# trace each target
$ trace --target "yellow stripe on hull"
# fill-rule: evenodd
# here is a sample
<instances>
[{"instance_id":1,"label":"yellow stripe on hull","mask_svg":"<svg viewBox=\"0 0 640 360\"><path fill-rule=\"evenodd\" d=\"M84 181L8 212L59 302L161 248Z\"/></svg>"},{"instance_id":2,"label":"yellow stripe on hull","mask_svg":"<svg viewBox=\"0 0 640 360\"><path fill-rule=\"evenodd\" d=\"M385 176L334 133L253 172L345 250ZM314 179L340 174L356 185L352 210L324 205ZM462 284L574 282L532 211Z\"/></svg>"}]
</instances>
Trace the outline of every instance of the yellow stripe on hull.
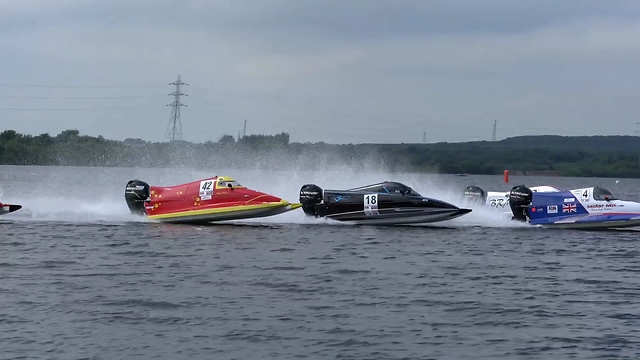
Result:
<instances>
[{"instance_id":1,"label":"yellow stripe on hull","mask_svg":"<svg viewBox=\"0 0 640 360\"><path fill-rule=\"evenodd\" d=\"M182 211L164 214L152 215L148 215L147 218L158 220L164 222L196 222L219 221L270 216L294 210L303 206L299 203L290 203L284 200L279 202L249 205L242 205L209 209L194 210Z\"/></svg>"}]
</instances>

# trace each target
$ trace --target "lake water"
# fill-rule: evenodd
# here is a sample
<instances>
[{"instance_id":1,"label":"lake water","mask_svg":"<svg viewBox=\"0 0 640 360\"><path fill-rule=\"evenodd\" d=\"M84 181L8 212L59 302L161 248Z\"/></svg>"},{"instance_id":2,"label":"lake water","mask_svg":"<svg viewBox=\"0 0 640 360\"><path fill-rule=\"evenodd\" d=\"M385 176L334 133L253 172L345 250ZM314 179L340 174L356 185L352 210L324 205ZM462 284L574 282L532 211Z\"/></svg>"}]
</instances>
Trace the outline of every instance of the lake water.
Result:
<instances>
[{"instance_id":1,"label":"lake water","mask_svg":"<svg viewBox=\"0 0 640 360\"><path fill-rule=\"evenodd\" d=\"M0 305L0 346L4 358L47 359L183 359L204 358L227 359L485 359L640 358L640 266L637 231L593 232L534 228L502 219L485 210L434 227L404 228L351 226L306 218L301 211L228 225L202 226L159 224L131 217L123 200L124 185L134 177L157 185L170 185L216 175L229 175L248 187L296 201L301 184L315 183L325 188L353 187L383 180L402 181L424 195L456 202L465 186L475 184L487 190L507 190L515 184L548 184L568 188L599 185L626 199L639 200L640 180L624 179L514 177L505 185L501 176L471 176L359 173L346 169L330 171L195 170L0 166L0 201L21 204L26 208L0 221Z\"/></svg>"}]
</instances>

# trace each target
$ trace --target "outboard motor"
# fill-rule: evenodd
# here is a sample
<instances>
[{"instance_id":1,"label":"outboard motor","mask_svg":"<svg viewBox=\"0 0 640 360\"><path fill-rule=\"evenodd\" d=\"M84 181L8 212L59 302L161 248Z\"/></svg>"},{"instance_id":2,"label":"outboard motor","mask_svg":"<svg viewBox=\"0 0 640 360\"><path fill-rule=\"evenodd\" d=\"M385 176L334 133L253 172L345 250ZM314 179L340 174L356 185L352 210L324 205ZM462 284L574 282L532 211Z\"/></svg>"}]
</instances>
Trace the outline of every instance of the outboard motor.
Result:
<instances>
[{"instance_id":1,"label":"outboard motor","mask_svg":"<svg viewBox=\"0 0 640 360\"><path fill-rule=\"evenodd\" d=\"M317 216L316 209L316 205L320 204L323 200L323 190L318 186L314 184L306 184L301 187L299 197L299 201L302 205L302 209L307 216Z\"/></svg>"},{"instance_id":2,"label":"outboard motor","mask_svg":"<svg viewBox=\"0 0 640 360\"><path fill-rule=\"evenodd\" d=\"M519 185L512 188L509 194L509 202L513 215L513 219L524 222L528 221L527 209L529 205L531 205L533 198L533 193L530 189L523 185Z\"/></svg>"},{"instance_id":3,"label":"outboard motor","mask_svg":"<svg viewBox=\"0 0 640 360\"><path fill-rule=\"evenodd\" d=\"M486 193L478 186L473 185L465 188L463 196L466 199L473 205L484 205L486 201L487 197Z\"/></svg>"},{"instance_id":4,"label":"outboard motor","mask_svg":"<svg viewBox=\"0 0 640 360\"><path fill-rule=\"evenodd\" d=\"M145 182L138 180L132 180L127 183L125 190L125 199L128 207L131 213L135 215L146 215L145 202L150 199L150 186Z\"/></svg>"}]
</instances>

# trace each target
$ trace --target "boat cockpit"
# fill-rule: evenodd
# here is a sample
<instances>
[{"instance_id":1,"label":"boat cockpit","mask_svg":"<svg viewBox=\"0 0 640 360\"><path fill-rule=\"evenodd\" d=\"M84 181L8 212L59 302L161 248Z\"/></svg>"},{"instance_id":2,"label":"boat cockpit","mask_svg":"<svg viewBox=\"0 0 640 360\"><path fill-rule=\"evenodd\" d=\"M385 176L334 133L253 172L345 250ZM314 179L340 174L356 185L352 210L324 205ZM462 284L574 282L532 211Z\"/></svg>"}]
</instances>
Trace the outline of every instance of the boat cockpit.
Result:
<instances>
[{"instance_id":1,"label":"boat cockpit","mask_svg":"<svg viewBox=\"0 0 640 360\"><path fill-rule=\"evenodd\" d=\"M385 182L376 184L350 189L350 191L366 191L378 193L396 194L408 196L413 196L420 197L422 196L410 187L398 182L393 182L387 181Z\"/></svg>"},{"instance_id":2,"label":"boat cockpit","mask_svg":"<svg viewBox=\"0 0 640 360\"><path fill-rule=\"evenodd\" d=\"M594 187L593 190L593 199L596 200L606 201L609 200L617 200L618 198L613 195L609 190L599 187Z\"/></svg>"}]
</instances>

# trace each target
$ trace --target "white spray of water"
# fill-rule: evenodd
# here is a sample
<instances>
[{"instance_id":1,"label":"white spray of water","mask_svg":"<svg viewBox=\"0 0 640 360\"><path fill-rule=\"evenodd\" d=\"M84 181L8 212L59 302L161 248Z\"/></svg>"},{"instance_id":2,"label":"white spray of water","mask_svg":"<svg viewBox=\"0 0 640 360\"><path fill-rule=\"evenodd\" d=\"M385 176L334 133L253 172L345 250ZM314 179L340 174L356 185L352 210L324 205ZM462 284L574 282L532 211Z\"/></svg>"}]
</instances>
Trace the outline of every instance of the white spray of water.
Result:
<instances>
[{"instance_id":1,"label":"white spray of water","mask_svg":"<svg viewBox=\"0 0 640 360\"><path fill-rule=\"evenodd\" d=\"M97 168L23 167L14 170L14 179L5 189L0 188L0 201L23 205L23 210L7 215L6 219L43 221L98 223L121 223L150 221L144 218L131 215L124 200L124 186L129 179L140 179L152 185L169 186L220 175L230 176L248 188L269 193L297 203L300 188L303 184L314 183L325 189L344 189L361 186L386 180L403 182L425 196L446 201L462 207L462 186L451 184L452 175L394 174L377 171L366 171L355 170L350 166L334 166L332 170L326 172L322 164L315 164L314 170L295 171L236 170L232 169L202 170ZM515 227L524 226L493 210L481 207L462 217L433 225L466 227L470 226ZM278 224L302 224L345 225L339 222L308 217L300 209L267 218L244 220L240 222ZM365 168L376 168L365 163Z\"/></svg>"},{"instance_id":2,"label":"white spray of water","mask_svg":"<svg viewBox=\"0 0 640 360\"><path fill-rule=\"evenodd\" d=\"M262 172L244 172L240 175L236 176L236 180L251 188L273 194L293 202L297 202L301 185L309 183L313 183L324 189L347 189L388 180L401 182L411 187L424 196L449 202L460 207L465 207L462 201L463 186L452 186L449 182L451 175L399 174L394 174L382 172L358 172L347 168L331 171L302 171L270 172L266 178ZM499 211L485 207L474 207L472 212L454 220L430 224L430 226L465 227L473 226L496 227L520 227L528 225L510 220L510 216L506 216ZM300 209L291 212L268 218L242 220L246 222L342 225L345 223L323 219L316 219L306 216Z\"/></svg>"},{"instance_id":3,"label":"white spray of water","mask_svg":"<svg viewBox=\"0 0 640 360\"><path fill-rule=\"evenodd\" d=\"M6 219L19 220L66 222L97 223L114 223L143 222L150 221L142 217L131 215L125 204L120 201L116 201L108 197L99 197L88 200L58 196L43 196L41 197L26 197L12 200L12 202L23 206L23 209L5 216Z\"/></svg>"}]
</instances>

